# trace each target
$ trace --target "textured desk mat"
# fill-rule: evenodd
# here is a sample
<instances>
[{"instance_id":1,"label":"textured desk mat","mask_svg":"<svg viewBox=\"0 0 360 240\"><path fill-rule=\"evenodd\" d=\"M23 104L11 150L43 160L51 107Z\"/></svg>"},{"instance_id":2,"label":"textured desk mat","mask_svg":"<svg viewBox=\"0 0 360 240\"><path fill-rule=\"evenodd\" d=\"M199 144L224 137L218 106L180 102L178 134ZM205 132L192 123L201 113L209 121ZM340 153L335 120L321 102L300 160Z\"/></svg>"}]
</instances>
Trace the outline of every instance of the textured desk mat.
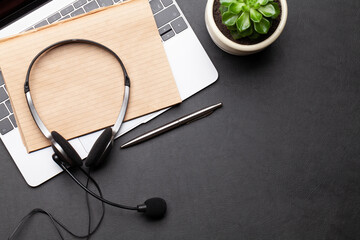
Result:
<instances>
[{"instance_id":1,"label":"textured desk mat","mask_svg":"<svg viewBox=\"0 0 360 240\"><path fill-rule=\"evenodd\" d=\"M0 40L0 64L19 128L21 132L25 146L29 152L40 149L50 144L38 129L32 118L26 102L23 87L28 66L37 53L49 45L62 40L76 38L87 39L99 42L113 50L119 55L125 65L131 80L131 90L129 106L125 120L132 119L181 102L180 96L169 65L149 4L147 0L132 0L121 4L97 10L81 16L8 38ZM30 88L36 108L42 120L50 131L55 130L61 133L67 140L113 125L122 105L124 83L122 70L113 56L101 49L93 46L82 44L70 44L53 50L39 59L33 68L30 79Z\"/></svg>"}]
</instances>

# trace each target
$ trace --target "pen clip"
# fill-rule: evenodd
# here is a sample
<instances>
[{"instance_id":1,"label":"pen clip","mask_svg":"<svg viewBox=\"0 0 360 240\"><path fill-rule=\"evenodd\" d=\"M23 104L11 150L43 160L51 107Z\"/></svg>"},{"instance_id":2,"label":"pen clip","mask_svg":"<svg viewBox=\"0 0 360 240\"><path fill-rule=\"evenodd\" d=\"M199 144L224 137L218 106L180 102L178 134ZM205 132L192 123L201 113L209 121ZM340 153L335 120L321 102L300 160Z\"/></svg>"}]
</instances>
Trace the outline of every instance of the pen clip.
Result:
<instances>
[{"instance_id":1,"label":"pen clip","mask_svg":"<svg viewBox=\"0 0 360 240\"><path fill-rule=\"evenodd\" d=\"M212 111L207 113L207 114L200 116L197 118L193 119L186 123L186 125L190 124L196 121L206 117L212 114L215 110Z\"/></svg>"}]
</instances>

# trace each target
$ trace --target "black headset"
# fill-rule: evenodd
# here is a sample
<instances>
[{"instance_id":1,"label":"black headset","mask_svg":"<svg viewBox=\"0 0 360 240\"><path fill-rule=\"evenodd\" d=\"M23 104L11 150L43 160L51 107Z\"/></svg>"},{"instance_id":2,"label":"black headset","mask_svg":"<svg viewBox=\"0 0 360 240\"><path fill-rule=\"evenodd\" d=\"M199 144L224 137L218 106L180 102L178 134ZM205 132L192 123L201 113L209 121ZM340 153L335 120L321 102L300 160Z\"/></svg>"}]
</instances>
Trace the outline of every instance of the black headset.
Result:
<instances>
[{"instance_id":1,"label":"black headset","mask_svg":"<svg viewBox=\"0 0 360 240\"><path fill-rule=\"evenodd\" d=\"M29 109L35 122L44 136L50 141L52 149L54 150L53 159L78 185L91 195L104 203L120 208L130 210L135 210L142 213L151 218L161 218L165 215L167 207L166 201L159 197L147 199L143 204L138 205L135 207L118 204L105 199L93 192L85 186L70 172L68 168L81 168L83 163L81 158L76 151L67 140L55 131L50 132L45 126L37 112L31 96L29 82L31 70L36 61L43 55L56 48L64 45L76 43L89 44L100 48L106 51L116 58L123 71L124 77L124 97L120 112L114 126L106 128L94 144L87 157L85 165L91 169L95 169L103 164L113 145L115 136L120 129L125 116L130 94L130 79L123 63L117 54L107 47L99 43L90 40L80 39L70 39L55 43L47 47L37 54L30 64L28 69L24 86L24 90Z\"/></svg>"}]
</instances>

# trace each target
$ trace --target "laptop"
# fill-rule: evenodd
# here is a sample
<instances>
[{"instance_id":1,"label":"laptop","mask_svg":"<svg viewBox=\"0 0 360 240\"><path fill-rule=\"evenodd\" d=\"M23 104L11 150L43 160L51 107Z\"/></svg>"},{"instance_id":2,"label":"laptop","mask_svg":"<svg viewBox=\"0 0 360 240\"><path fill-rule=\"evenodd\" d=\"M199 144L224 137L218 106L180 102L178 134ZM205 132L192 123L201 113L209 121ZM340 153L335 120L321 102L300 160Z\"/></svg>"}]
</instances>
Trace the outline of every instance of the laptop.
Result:
<instances>
[{"instance_id":1,"label":"laptop","mask_svg":"<svg viewBox=\"0 0 360 240\"><path fill-rule=\"evenodd\" d=\"M215 68L175 0L150 0L149 3L153 12L157 26L182 100L184 100L218 80L218 74ZM15 120L12 107L10 103L3 77L0 70L0 137L28 185L35 188L63 171L52 159L53 150L49 147L31 153L27 153L26 149L21 139L20 133ZM120 3L123 0L53 0L44 2L40 1L42 5L24 15L24 7L9 14L12 20L19 12L21 17L4 27L0 31L0 39L14 34L36 28L89 12L98 8ZM102 130L70 140L70 143L84 160ZM120 136L140 125L147 122L169 109L167 108L124 123L116 137ZM25 7L35 4L40 0L16 0L20 2L26 2ZM11 3L16 1L2 1Z\"/></svg>"}]
</instances>

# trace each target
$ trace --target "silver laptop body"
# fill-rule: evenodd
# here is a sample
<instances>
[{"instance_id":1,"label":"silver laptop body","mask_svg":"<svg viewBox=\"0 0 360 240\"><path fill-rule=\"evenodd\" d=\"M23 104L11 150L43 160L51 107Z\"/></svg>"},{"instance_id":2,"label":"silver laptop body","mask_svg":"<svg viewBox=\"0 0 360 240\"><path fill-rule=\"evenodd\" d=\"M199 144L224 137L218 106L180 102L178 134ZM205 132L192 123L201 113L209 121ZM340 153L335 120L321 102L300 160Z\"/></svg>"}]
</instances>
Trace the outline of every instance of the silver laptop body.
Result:
<instances>
[{"instance_id":1,"label":"silver laptop body","mask_svg":"<svg viewBox=\"0 0 360 240\"><path fill-rule=\"evenodd\" d=\"M212 63L175 0L151 0L149 3L153 11L156 22L158 26L160 35L182 99L184 100L216 81L218 77L218 73ZM34 187L38 186L58 174L62 171L52 159L53 150L49 147L32 153L27 153L22 141L21 137L14 118L13 112L2 76L0 76L0 137L24 178L28 185ZM0 31L0 38L5 37L34 28L39 27L94 10L94 9L107 6L121 2L121 0L53 0L18 20ZM93 144L102 131L92 133L69 141L83 159L86 157ZM124 123L117 137L122 135L136 127L154 118L168 109L164 109L154 113L146 115Z\"/></svg>"}]
</instances>

